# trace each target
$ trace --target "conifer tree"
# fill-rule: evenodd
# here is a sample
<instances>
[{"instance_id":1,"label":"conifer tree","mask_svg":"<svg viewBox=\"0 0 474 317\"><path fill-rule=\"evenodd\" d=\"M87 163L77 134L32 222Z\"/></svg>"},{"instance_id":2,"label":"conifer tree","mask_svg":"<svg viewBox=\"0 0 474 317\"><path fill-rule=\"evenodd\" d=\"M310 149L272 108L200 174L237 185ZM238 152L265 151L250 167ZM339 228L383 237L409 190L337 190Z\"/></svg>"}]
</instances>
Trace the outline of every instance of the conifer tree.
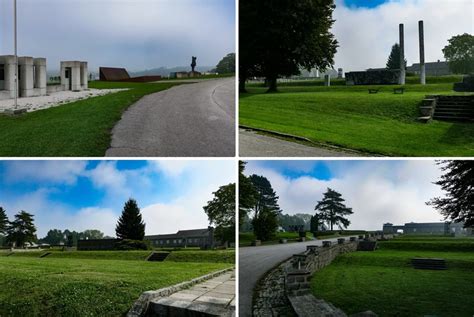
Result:
<instances>
[{"instance_id":1,"label":"conifer tree","mask_svg":"<svg viewBox=\"0 0 474 317\"><path fill-rule=\"evenodd\" d=\"M116 228L116 233L117 237L121 239L138 240L143 240L145 233L145 223L143 222L141 213L136 201L133 199L129 199L125 204L121 215L118 221Z\"/></svg>"}]
</instances>

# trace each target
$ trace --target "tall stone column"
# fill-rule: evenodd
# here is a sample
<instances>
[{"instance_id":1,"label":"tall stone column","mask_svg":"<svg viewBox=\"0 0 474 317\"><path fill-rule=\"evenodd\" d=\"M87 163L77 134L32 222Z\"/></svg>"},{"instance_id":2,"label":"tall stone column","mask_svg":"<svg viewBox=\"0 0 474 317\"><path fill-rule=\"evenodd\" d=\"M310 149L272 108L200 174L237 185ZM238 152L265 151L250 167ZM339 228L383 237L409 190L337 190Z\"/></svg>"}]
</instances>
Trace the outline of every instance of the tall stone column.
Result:
<instances>
[{"instance_id":1,"label":"tall stone column","mask_svg":"<svg viewBox=\"0 0 474 317\"><path fill-rule=\"evenodd\" d=\"M18 63L20 68L19 77L19 89L21 97L30 97L34 95L33 68L33 57L18 57Z\"/></svg>"},{"instance_id":2,"label":"tall stone column","mask_svg":"<svg viewBox=\"0 0 474 317\"><path fill-rule=\"evenodd\" d=\"M88 63L86 62L81 62L80 70L81 82L82 89L88 89L88 76L89 78L88 69Z\"/></svg>"},{"instance_id":3,"label":"tall stone column","mask_svg":"<svg viewBox=\"0 0 474 317\"><path fill-rule=\"evenodd\" d=\"M419 21L419 39L420 59L420 83L423 85L427 84L426 83L426 77L425 62L424 41L424 23L421 19L421 21Z\"/></svg>"},{"instance_id":4,"label":"tall stone column","mask_svg":"<svg viewBox=\"0 0 474 317\"><path fill-rule=\"evenodd\" d=\"M47 80L46 63L46 59L44 58L35 58L34 57L33 62L35 69L35 77L34 88L38 90L37 94L40 95L46 95L47 91Z\"/></svg>"},{"instance_id":5,"label":"tall stone column","mask_svg":"<svg viewBox=\"0 0 474 317\"><path fill-rule=\"evenodd\" d=\"M400 75L399 84L404 86L405 82L406 72L405 68L404 41L404 25L400 23L399 28L399 34L400 58Z\"/></svg>"}]
</instances>

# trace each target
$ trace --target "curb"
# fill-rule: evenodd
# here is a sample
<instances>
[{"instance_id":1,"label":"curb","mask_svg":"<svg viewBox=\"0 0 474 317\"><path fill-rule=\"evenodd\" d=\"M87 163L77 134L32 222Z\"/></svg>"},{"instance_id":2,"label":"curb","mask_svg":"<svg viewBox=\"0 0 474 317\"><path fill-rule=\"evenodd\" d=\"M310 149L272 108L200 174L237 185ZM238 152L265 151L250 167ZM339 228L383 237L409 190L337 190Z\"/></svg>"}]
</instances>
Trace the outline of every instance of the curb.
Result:
<instances>
[{"instance_id":1,"label":"curb","mask_svg":"<svg viewBox=\"0 0 474 317\"><path fill-rule=\"evenodd\" d=\"M149 302L155 299L163 297L167 297L176 292L189 288L194 285L205 281L223 274L228 272L234 270L234 267L229 268L207 274L193 279L189 281L182 282L168 287L156 290L143 292L126 315L128 317L140 317L145 316L148 309Z\"/></svg>"}]
</instances>

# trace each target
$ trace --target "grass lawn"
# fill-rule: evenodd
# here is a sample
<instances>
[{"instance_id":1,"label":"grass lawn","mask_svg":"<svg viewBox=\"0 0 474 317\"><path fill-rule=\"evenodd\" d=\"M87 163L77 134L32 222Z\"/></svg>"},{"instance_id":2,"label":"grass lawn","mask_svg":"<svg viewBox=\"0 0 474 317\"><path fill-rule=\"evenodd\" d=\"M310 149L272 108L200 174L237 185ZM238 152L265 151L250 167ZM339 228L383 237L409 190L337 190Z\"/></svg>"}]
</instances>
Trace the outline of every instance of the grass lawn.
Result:
<instances>
[{"instance_id":1,"label":"grass lawn","mask_svg":"<svg viewBox=\"0 0 474 317\"><path fill-rule=\"evenodd\" d=\"M405 94L393 94L393 88L398 86L349 86L337 85L330 87L322 87L319 82L310 81L280 84L278 93L267 94L265 88L255 84L248 86L248 93L240 94L240 124L247 126L281 132L305 137L315 142L331 144L376 154L395 156L474 156L474 125L470 123L461 123L436 121L426 124L418 122L419 107L426 94L453 94L452 83L460 80L455 75L442 79L430 79L432 83L424 86L412 84L405 85ZM378 94L368 94L368 88L381 88Z\"/></svg>"},{"instance_id":2,"label":"grass lawn","mask_svg":"<svg viewBox=\"0 0 474 317\"><path fill-rule=\"evenodd\" d=\"M102 82L91 82L89 87L98 89L113 88L130 88L130 90L74 102L66 105L38 111L15 117L0 115L0 156L23 157L99 157L104 155L111 142L111 130L120 119L122 114L127 108L145 95L167 89L175 85L174 83L124 83Z\"/></svg>"},{"instance_id":3,"label":"grass lawn","mask_svg":"<svg viewBox=\"0 0 474 317\"><path fill-rule=\"evenodd\" d=\"M396 239L392 241L379 243L380 247L376 252L355 252L346 254L339 257L330 265L315 274L311 282L312 290L315 296L326 300L350 314L371 310L380 316L423 316L427 315L442 316L471 317L474 313L474 259L473 245L474 239L435 238L416 238L414 239ZM448 269L444 271L418 270L412 268L409 261L414 257L445 258ZM431 248L426 248L426 243L434 243L438 245L435 250ZM396 250L391 244L399 244ZM401 247L404 241L407 248ZM418 246L414 248L417 240Z\"/></svg>"},{"instance_id":4,"label":"grass lawn","mask_svg":"<svg viewBox=\"0 0 474 317\"><path fill-rule=\"evenodd\" d=\"M280 239L288 239L287 243L296 242L299 238L299 233L297 232L278 232L273 239L266 241L262 241L262 245L265 245L278 244ZM242 232L240 233L239 234L239 246L243 247L244 246L250 246L252 242L252 241L256 240L256 238L253 232ZM308 232L306 232L306 237L307 239L311 239L313 237L312 233Z\"/></svg>"},{"instance_id":5,"label":"grass lawn","mask_svg":"<svg viewBox=\"0 0 474 317\"><path fill-rule=\"evenodd\" d=\"M157 289L168 286L232 266L232 263L219 263L199 262L199 258L194 262L179 262L175 261L155 262L147 262L143 260L142 251L102 252L55 252L50 257L40 258L16 254L12 256L0 256L0 316L120 316L127 312L133 303L143 291ZM102 254L106 254L110 257L105 259Z\"/></svg>"}]
</instances>

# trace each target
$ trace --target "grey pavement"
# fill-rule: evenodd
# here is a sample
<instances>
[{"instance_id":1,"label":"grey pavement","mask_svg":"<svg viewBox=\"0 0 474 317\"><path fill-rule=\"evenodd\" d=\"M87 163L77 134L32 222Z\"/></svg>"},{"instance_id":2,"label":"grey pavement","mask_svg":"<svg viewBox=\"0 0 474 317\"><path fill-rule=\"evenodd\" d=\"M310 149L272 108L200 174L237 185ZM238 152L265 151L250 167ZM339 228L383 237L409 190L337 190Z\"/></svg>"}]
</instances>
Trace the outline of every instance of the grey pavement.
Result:
<instances>
[{"instance_id":1,"label":"grey pavement","mask_svg":"<svg viewBox=\"0 0 474 317\"><path fill-rule=\"evenodd\" d=\"M304 252L308 245L322 245L322 240L311 240L311 241L255 247L243 247L239 248L239 316L246 317L252 316L252 303L253 291L259 279L263 277L265 273L273 268L278 264L291 257L292 255ZM337 241L337 238L324 240Z\"/></svg>"},{"instance_id":2,"label":"grey pavement","mask_svg":"<svg viewBox=\"0 0 474 317\"><path fill-rule=\"evenodd\" d=\"M170 89L146 96L128 108L120 120L113 129L111 147L106 151L106 156L131 157L141 156L146 157L230 157L235 155L235 78L224 78L226 79L209 80L197 83L177 86Z\"/></svg>"},{"instance_id":3,"label":"grey pavement","mask_svg":"<svg viewBox=\"0 0 474 317\"><path fill-rule=\"evenodd\" d=\"M266 135L263 135L250 130L240 129L239 134L239 155L242 157L351 157L360 156L362 155L356 152L328 148L308 146L298 143L284 140Z\"/></svg>"}]
</instances>

